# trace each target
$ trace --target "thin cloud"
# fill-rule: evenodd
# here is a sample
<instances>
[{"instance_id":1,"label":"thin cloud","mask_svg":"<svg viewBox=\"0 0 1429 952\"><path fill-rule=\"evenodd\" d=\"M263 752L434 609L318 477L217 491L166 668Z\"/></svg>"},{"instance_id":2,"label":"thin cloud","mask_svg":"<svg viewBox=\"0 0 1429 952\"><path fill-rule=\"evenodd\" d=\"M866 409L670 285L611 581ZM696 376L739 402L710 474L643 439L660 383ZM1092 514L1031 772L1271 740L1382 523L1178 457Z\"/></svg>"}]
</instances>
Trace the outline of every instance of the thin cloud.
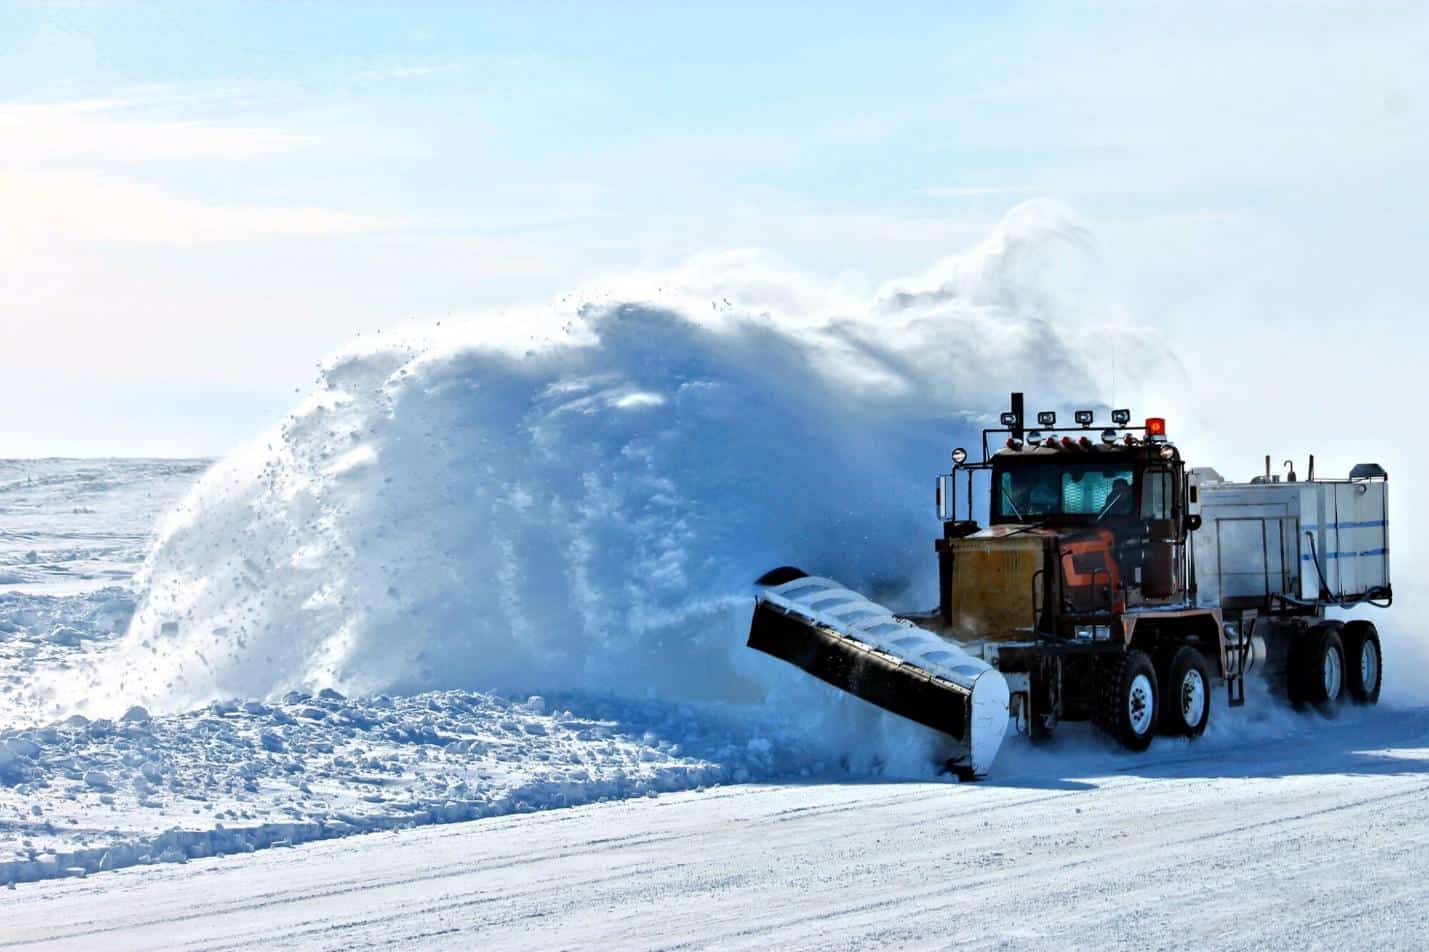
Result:
<instances>
[{"instance_id":1,"label":"thin cloud","mask_svg":"<svg viewBox=\"0 0 1429 952\"><path fill-rule=\"evenodd\" d=\"M422 64L400 65L361 71L353 75L359 81L407 80L440 75L449 75L465 72L465 65L458 63L440 63L438 64Z\"/></svg>"},{"instance_id":2,"label":"thin cloud","mask_svg":"<svg viewBox=\"0 0 1429 952\"><path fill-rule=\"evenodd\" d=\"M938 198L959 198L1034 194L1044 190L1037 186L1028 184L1011 184L1007 185L961 186L935 186L922 189L918 193L924 196Z\"/></svg>"},{"instance_id":3,"label":"thin cloud","mask_svg":"<svg viewBox=\"0 0 1429 952\"><path fill-rule=\"evenodd\" d=\"M244 159L292 151L312 146L317 140L311 136L263 126L222 125L209 122L147 119L121 115L123 111L144 102L126 98L42 104L0 103L0 141L7 143L0 160L11 163L89 160L115 163L183 159Z\"/></svg>"},{"instance_id":4,"label":"thin cloud","mask_svg":"<svg viewBox=\"0 0 1429 952\"><path fill-rule=\"evenodd\" d=\"M261 206L206 202L178 195L153 185L81 171L14 169L0 171L0 215L12 238L21 235L51 240L156 245L192 245L292 237L313 237L385 231L401 227L401 223L314 206Z\"/></svg>"}]
</instances>

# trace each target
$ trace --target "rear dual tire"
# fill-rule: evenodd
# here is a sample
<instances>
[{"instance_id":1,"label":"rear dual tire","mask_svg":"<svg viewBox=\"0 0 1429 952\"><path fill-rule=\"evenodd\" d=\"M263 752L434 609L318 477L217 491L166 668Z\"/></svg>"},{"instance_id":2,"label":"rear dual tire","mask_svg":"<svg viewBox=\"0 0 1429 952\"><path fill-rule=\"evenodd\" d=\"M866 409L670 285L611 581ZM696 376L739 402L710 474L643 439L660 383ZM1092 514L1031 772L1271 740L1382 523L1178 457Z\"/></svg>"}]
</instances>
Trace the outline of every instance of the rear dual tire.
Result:
<instances>
[{"instance_id":1,"label":"rear dual tire","mask_svg":"<svg viewBox=\"0 0 1429 952\"><path fill-rule=\"evenodd\" d=\"M1312 627L1297 639L1292 648L1288 676L1289 697L1295 704L1312 706L1330 716L1342 697L1345 687L1346 652L1338 624L1326 623Z\"/></svg>"},{"instance_id":2,"label":"rear dual tire","mask_svg":"<svg viewBox=\"0 0 1429 952\"><path fill-rule=\"evenodd\" d=\"M1345 661L1345 689L1351 700L1358 704L1371 705L1378 703L1382 684L1383 659L1380 641L1375 625L1370 621L1354 620L1346 623L1341 632Z\"/></svg>"},{"instance_id":3,"label":"rear dual tire","mask_svg":"<svg viewBox=\"0 0 1429 952\"><path fill-rule=\"evenodd\" d=\"M1158 731L1172 735L1195 738L1204 732L1209 720L1212 697L1210 667L1201 652L1191 646L1182 646L1175 651L1159 675L1149 656L1144 651L1132 650L1105 662L1101 676L1096 723L1128 750L1145 751Z\"/></svg>"},{"instance_id":4,"label":"rear dual tire","mask_svg":"<svg viewBox=\"0 0 1429 952\"><path fill-rule=\"evenodd\" d=\"M1161 715L1161 726L1164 734L1193 738L1203 735L1208 723L1211 707L1211 676L1210 667L1203 654L1193 646L1182 646L1175 651L1167 667L1164 680L1166 700Z\"/></svg>"}]
</instances>

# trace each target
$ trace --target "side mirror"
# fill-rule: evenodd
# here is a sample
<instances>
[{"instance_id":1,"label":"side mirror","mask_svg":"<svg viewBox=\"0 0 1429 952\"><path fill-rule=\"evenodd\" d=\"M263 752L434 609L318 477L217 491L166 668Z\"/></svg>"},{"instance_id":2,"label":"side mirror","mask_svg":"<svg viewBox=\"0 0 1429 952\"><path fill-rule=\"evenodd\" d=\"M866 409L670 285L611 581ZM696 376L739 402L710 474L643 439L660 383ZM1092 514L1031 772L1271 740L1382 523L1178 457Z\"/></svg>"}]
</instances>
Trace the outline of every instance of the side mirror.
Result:
<instances>
[{"instance_id":1,"label":"side mirror","mask_svg":"<svg viewBox=\"0 0 1429 952\"><path fill-rule=\"evenodd\" d=\"M1202 517L1198 514L1191 514L1186 517L1185 523L1188 531L1195 531L1201 528L1202 524Z\"/></svg>"}]
</instances>

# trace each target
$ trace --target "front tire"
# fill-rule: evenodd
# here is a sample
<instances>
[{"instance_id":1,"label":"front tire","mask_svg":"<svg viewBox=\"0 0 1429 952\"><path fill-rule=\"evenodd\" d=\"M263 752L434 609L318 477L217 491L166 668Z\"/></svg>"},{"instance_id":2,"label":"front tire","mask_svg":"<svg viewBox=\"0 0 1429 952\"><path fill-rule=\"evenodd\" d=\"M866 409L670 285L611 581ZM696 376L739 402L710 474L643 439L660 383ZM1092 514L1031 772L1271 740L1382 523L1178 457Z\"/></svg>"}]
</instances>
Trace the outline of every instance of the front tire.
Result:
<instances>
[{"instance_id":1,"label":"front tire","mask_svg":"<svg viewBox=\"0 0 1429 952\"><path fill-rule=\"evenodd\" d=\"M1344 625L1342 636L1345 658L1345 686L1352 700L1358 704L1374 705L1378 702L1382 683L1383 661L1381 645L1376 627L1372 622L1361 620L1351 620Z\"/></svg>"},{"instance_id":2,"label":"front tire","mask_svg":"<svg viewBox=\"0 0 1429 952\"><path fill-rule=\"evenodd\" d=\"M1194 738L1204 733L1209 720L1211 705L1211 681L1210 668L1203 655L1195 647L1183 646L1176 651L1167 670L1161 719L1163 729L1167 734Z\"/></svg>"},{"instance_id":3,"label":"front tire","mask_svg":"<svg viewBox=\"0 0 1429 952\"><path fill-rule=\"evenodd\" d=\"M1318 707L1324 713L1331 713L1343 694L1345 682L1345 649L1335 624L1321 624L1310 629L1302 635L1294 653L1290 672L1292 701Z\"/></svg>"},{"instance_id":4,"label":"front tire","mask_svg":"<svg viewBox=\"0 0 1429 952\"><path fill-rule=\"evenodd\" d=\"M1141 650L1132 650L1108 662L1102 672L1097 717L1097 724L1127 749L1138 752L1147 749L1156 731L1160 701L1155 670L1149 657Z\"/></svg>"}]
</instances>

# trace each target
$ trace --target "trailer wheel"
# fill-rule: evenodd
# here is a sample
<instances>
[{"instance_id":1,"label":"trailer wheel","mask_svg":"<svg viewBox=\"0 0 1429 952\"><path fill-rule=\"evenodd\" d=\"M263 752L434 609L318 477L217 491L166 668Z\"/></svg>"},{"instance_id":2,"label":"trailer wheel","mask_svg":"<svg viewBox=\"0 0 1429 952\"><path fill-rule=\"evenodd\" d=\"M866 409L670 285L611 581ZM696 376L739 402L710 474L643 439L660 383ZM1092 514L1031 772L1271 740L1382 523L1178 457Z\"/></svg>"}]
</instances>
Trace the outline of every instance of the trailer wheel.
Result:
<instances>
[{"instance_id":1,"label":"trailer wheel","mask_svg":"<svg viewBox=\"0 0 1429 952\"><path fill-rule=\"evenodd\" d=\"M1351 698L1358 704L1376 704L1380 695L1383 667L1381 645L1376 626L1371 622L1363 620L1354 620L1346 623L1342 631L1345 662L1345 686Z\"/></svg>"},{"instance_id":2,"label":"trailer wheel","mask_svg":"<svg viewBox=\"0 0 1429 952\"><path fill-rule=\"evenodd\" d=\"M1150 744L1157 726L1159 701L1156 672L1150 658L1141 650L1132 650L1119 657L1108 661L1100 673L1099 700L1096 718L1098 726L1110 734L1126 749L1143 752Z\"/></svg>"},{"instance_id":3,"label":"trailer wheel","mask_svg":"<svg viewBox=\"0 0 1429 952\"><path fill-rule=\"evenodd\" d=\"M1336 624L1328 623L1315 626L1303 634L1294 647L1290 669L1291 697L1294 702L1317 706L1325 713L1331 713L1335 704L1340 700L1345 684L1345 650Z\"/></svg>"},{"instance_id":4,"label":"trailer wheel","mask_svg":"<svg viewBox=\"0 0 1429 952\"><path fill-rule=\"evenodd\" d=\"M1164 732L1175 736L1198 737L1204 732L1209 720L1211 705L1211 679L1209 666L1201 652L1190 646L1182 646L1175 653L1167 670L1163 694L1165 699L1161 719Z\"/></svg>"}]
</instances>

